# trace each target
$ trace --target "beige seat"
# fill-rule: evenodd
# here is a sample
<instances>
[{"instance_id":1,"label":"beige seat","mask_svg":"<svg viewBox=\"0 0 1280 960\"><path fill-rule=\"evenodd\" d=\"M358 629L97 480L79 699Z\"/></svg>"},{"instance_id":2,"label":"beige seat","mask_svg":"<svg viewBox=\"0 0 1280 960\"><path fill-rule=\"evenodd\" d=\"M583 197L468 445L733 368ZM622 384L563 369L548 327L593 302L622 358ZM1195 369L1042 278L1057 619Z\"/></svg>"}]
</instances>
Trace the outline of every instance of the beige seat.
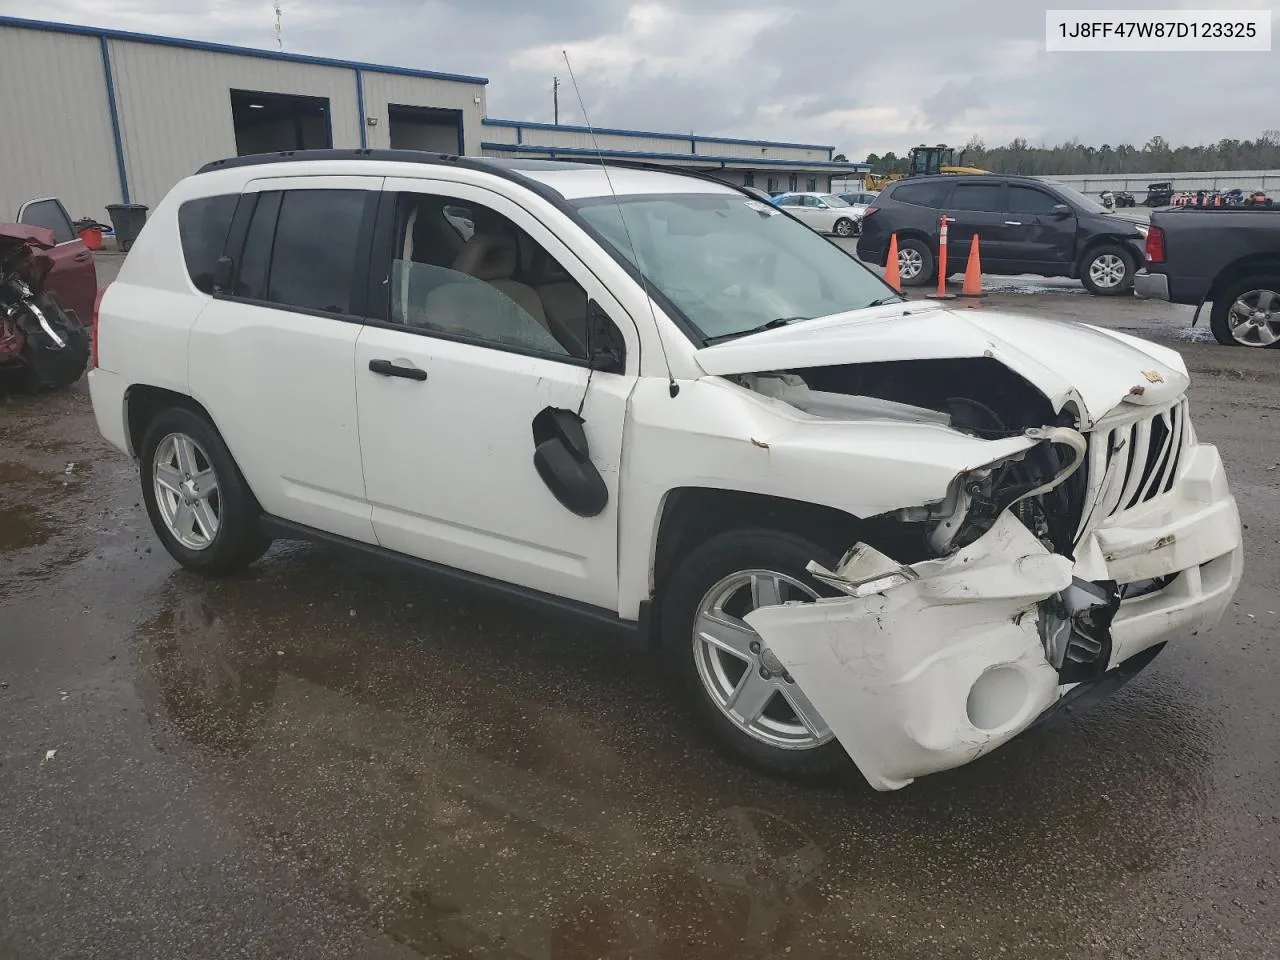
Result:
<instances>
[{"instance_id":1,"label":"beige seat","mask_svg":"<svg viewBox=\"0 0 1280 960\"><path fill-rule=\"evenodd\" d=\"M450 272L456 279L434 288L426 298L423 313L430 327L446 332L563 356L568 352L549 331L541 300L532 288L511 278L517 263L517 247L514 239L498 233L476 233L464 246L451 265Z\"/></svg>"},{"instance_id":2,"label":"beige seat","mask_svg":"<svg viewBox=\"0 0 1280 960\"><path fill-rule=\"evenodd\" d=\"M518 248L514 238L504 233L476 233L466 243L455 258L451 266L454 271L485 281L512 300L545 327L547 323L541 299L532 287L512 279L518 263Z\"/></svg>"},{"instance_id":3,"label":"beige seat","mask_svg":"<svg viewBox=\"0 0 1280 960\"><path fill-rule=\"evenodd\" d=\"M587 294L557 262L544 253L540 253L538 260L538 281L535 290L543 305L545 320L550 331L574 356L586 357Z\"/></svg>"}]
</instances>

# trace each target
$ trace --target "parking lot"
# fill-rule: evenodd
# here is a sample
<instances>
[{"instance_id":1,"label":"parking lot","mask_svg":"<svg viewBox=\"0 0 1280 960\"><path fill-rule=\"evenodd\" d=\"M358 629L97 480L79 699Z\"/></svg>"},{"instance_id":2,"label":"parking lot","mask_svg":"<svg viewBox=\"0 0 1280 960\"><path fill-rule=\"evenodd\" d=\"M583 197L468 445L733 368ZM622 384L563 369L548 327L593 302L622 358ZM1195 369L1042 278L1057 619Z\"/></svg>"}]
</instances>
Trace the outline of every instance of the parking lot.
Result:
<instances>
[{"instance_id":1,"label":"parking lot","mask_svg":"<svg viewBox=\"0 0 1280 960\"><path fill-rule=\"evenodd\" d=\"M1203 325L1190 331L1191 309L1129 298L1092 298L1076 282L990 277L979 310L1016 310L1105 326L1172 343L1188 360L1197 435L1221 447L1246 526L1246 579L1218 630L1172 644L1139 679L1086 715L1018 740L973 765L882 795L858 781L815 789L769 779L721 757L702 735L657 661L587 629L364 560L298 544L279 544L248 576L212 582L180 570L151 535L133 467L98 438L83 381L67 393L0 401L0 953L0 957L220 957L725 958L1152 957L1272 958L1280 954L1280 662L1275 653L1280 557L1280 385L1274 352L1218 347ZM111 279L119 259L101 256L99 281Z\"/></svg>"}]
</instances>

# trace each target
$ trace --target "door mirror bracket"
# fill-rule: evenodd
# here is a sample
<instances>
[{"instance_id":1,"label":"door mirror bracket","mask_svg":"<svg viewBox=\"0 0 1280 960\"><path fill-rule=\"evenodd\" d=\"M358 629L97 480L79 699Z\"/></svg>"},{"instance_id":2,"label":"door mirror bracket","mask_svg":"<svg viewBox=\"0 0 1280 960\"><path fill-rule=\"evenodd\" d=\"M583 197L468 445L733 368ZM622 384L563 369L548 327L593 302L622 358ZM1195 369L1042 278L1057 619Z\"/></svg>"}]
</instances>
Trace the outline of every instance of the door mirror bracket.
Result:
<instances>
[{"instance_id":1,"label":"door mirror bracket","mask_svg":"<svg viewBox=\"0 0 1280 960\"><path fill-rule=\"evenodd\" d=\"M623 374L625 370L625 360L626 348L620 332L603 309L592 299L588 304L586 337L587 341L588 364L592 370L604 373Z\"/></svg>"}]
</instances>

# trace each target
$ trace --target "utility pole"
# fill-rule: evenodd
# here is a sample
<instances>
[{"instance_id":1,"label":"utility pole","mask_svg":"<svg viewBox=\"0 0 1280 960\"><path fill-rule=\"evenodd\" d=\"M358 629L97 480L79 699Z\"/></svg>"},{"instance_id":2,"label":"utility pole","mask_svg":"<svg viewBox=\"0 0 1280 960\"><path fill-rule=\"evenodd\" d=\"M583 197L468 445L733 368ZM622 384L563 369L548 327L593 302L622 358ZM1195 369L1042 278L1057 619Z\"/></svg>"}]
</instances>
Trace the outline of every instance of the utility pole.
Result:
<instances>
[{"instance_id":1,"label":"utility pole","mask_svg":"<svg viewBox=\"0 0 1280 960\"><path fill-rule=\"evenodd\" d=\"M560 83L558 76L553 76L553 123L558 126L558 118L559 114L558 105L558 90Z\"/></svg>"},{"instance_id":2,"label":"utility pole","mask_svg":"<svg viewBox=\"0 0 1280 960\"><path fill-rule=\"evenodd\" d=\"M280 0L276 0L274 5L275 25L275 34L277 45L279 50L283 51L281 23L282 13L281 4Z\"/></svg>"}]
</instances>

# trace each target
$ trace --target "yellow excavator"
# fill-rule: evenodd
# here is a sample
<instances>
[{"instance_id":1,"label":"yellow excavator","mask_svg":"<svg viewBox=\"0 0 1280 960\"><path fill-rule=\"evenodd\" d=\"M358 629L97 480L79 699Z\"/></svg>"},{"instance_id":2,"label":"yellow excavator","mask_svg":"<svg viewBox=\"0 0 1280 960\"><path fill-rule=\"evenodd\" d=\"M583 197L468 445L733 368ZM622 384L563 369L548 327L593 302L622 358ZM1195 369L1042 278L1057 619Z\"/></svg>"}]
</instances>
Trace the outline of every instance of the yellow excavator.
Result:
<instances>
[{"instance_id":1,"label":"yellow excavator","mask_svg":"<svg viewBox=\"0 0 1280 960\"><path fill-rule=\"evenodd\" d=\"M867 190L878 191L889 183L906 177L945 174L971 175L988 173L990 171L965 165L965 150L960 150L958 156L955 149L944 144L930 146L922 144L910 149L908 159L908 169L906 173L894 172L883 174L868 174L865 180Z\"/></svg>"}]
</instances>

